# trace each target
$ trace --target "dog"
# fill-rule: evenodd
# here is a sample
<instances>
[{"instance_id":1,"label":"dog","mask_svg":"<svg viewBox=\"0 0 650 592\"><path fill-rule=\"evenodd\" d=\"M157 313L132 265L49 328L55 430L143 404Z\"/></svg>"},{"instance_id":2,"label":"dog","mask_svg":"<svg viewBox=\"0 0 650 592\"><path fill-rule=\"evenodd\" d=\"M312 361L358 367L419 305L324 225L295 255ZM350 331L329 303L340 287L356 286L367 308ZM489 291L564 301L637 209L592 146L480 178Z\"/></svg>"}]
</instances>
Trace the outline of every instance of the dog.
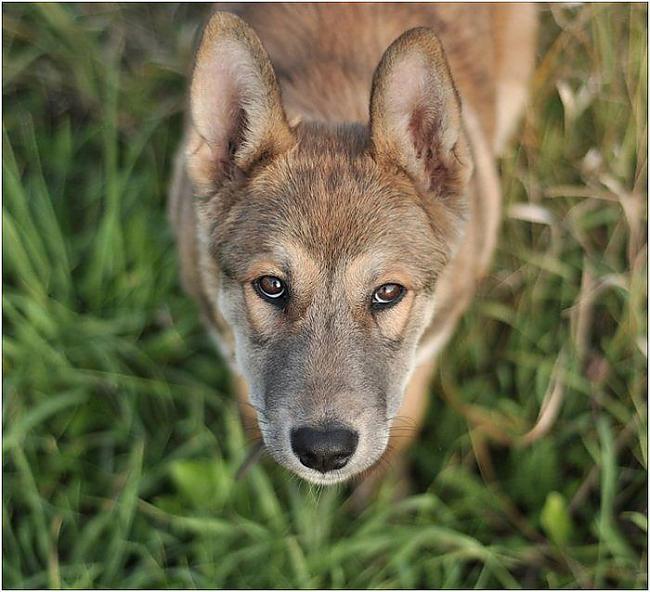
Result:
<instances>
[{"instance_id":1,"label":"dog","mask_svg":"<svg viewBox=\"0 0 650 592\"><path fill-rule=\"evenodd\" d=\"M190 86L188 124L174 167L168 211L177 239L183 287L198 303L205 322L232 370L245 421L258 425L265 448L279 464L312 483L329 485L367 474L389 453L395 465L422 421L436 356L445 345L488 268L498 238L501 198L496 162L524 109L536 44L536 17L534 5L249 4L221 6L207 22L197 51ZM400 418L407 418L413 428L408 437L392 438L391 429Z\"/></svg>"}]
</instances>

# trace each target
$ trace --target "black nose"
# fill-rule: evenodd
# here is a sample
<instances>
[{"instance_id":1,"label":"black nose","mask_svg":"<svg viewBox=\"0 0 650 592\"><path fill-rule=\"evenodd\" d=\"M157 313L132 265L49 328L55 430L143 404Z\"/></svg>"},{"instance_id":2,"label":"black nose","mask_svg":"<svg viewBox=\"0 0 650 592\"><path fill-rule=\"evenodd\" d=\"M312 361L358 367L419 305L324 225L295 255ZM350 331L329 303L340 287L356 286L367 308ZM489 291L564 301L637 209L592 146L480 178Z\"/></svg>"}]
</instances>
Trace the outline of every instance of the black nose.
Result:
<instances>
[{"instance_id":1,"label":"black nose","mask_svg":"<svg viewBox=\"0 0 650 592\"><path fill-rule=\"evenodd\" d=\"M291 431L291 442L292 448L302 464L323 473L344 467L356 449L359 435L354 431L340 427L325 427L321 429L316 429L308 427L302 427Z\"/></svg>"}]
</instances>

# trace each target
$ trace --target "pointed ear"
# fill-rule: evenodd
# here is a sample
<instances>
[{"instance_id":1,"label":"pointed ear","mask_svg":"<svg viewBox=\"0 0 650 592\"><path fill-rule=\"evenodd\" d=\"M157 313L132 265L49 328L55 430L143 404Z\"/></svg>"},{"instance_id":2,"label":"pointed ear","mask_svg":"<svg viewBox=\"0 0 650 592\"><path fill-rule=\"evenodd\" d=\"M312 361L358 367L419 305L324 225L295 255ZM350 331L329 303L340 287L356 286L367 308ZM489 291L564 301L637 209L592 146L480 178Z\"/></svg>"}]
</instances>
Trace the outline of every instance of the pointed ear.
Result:
<instances>
[{"instance_id":1,"label":"pointed ear","mask_svg":"<svg viewBox=\"0 0 650 592\"><path fill-rule=\"evenodd\" d=\"M472 170L470 155L462 130L460 101L440 41L430 28L416 28L406 32L390 45L383 56L374 74L370 104L370 126L371 150L376 158L398 166L408 173L422 192L433 192L444 199L462 195Z\"/></svg>"},{"instance_id":2,"label":"pointed ear","mask_svg":"<svg viewBox=\"0 0 650 592\"><path fill-rule=\"evenodd\" d=\"M191 84L190 101L192 124L187 153L188 172L197 194L205 195L215 191L221 182L239 171L245 173L255 164L284 152L293 144L293 137L281 104L280 91L269 57L253 30L238 17L228 13L217 12L213 15L205 28L197 55Z\"/></svg>"}]
</instances>

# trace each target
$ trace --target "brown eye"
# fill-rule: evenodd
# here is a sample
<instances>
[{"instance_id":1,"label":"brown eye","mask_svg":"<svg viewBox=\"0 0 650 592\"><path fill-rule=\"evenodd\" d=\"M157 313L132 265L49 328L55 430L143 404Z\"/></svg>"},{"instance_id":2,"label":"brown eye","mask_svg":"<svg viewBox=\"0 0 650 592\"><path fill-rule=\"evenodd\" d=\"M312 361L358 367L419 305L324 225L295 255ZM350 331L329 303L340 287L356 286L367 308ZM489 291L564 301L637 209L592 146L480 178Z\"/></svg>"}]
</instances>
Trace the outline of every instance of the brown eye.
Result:
<instances>
[{"instance_id":1,"label":"brown eye","mask_svg":"<svg viewBox=\"0 0 650 592\"><path fill-rule=\"evenodd\" d=\"M394 305L400 300L406 291L404 287L398 284L389 283L381 286L373 293L372 304L374 308L382 308Z\"/></svg>"},{"instance_id":2,"label":"brown eye","mask_svg":"<svg viewBox=\"0 0 650 592\"><path fill-rule=\"evenodd\" d=\"M263 276L254 281L254 286L259 295L270 302L277 303L284 300L286 296L286 288L282 280L274 276Z\"/></svg>"}]
</instances>

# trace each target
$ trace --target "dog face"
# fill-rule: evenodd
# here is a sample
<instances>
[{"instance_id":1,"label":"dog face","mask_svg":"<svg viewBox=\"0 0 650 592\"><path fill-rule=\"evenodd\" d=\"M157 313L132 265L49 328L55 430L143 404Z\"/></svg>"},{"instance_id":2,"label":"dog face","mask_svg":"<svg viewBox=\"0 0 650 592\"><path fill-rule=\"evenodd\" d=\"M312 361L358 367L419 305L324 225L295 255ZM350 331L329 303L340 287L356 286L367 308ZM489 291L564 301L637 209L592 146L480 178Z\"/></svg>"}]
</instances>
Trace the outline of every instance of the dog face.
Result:
<instances>
[{"instance_id":1,"label":"dog face","mask_svg":"<svg viewBox=\"0 0 650 592\"><path fill-rule=\"evenodd\" d=\"M208 24L198 53L191 94L193 126L187 160L197 197L201 269L210 297L234 334L238 367L247 380L266 447L279 462L309 481L327 484L347 479L374 464L386 450L391 423L399 409L403 392L413 366L416 346L434 311L433 293L436 280L452 253L461 232L464 207L463 191L471 168L461 129L458 100L439 42L429 30L417 29L406 33L388 48L375 74L370 105L370 124L327 125L311 123L287 124L271 64L255 34L237 17L217 13Z\"/></svg>"}]
</instances>

